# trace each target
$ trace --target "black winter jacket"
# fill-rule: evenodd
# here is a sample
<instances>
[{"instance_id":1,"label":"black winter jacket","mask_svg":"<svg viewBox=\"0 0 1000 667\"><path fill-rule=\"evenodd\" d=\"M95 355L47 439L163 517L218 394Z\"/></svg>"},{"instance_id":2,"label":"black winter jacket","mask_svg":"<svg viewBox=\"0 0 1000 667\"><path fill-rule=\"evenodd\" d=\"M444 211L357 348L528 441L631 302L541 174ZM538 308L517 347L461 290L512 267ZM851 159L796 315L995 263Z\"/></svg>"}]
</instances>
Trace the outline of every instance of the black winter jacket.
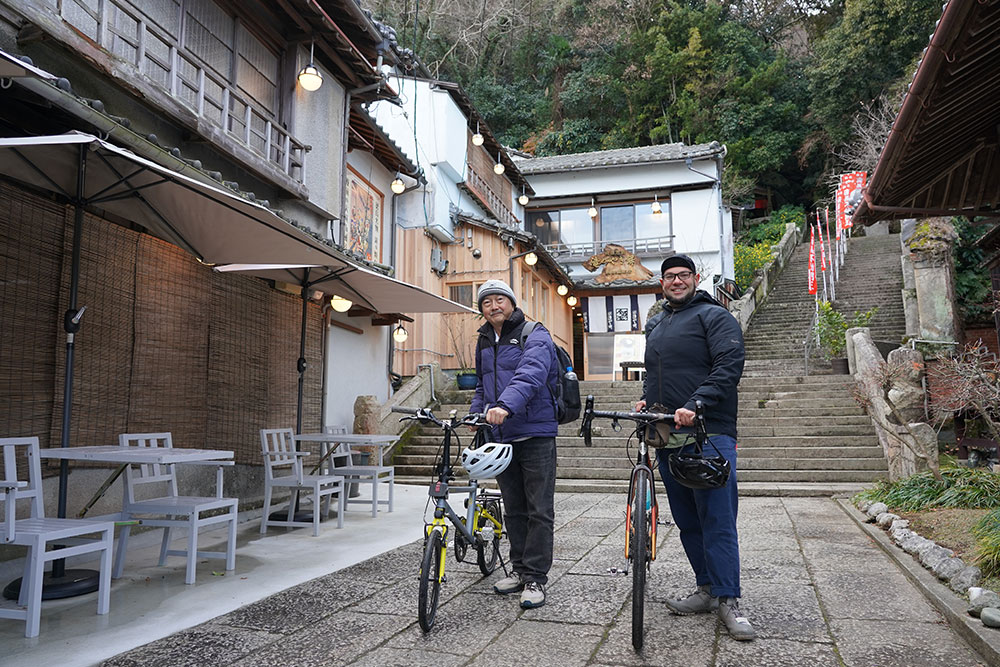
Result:
<instances>
[{"instance_id":1,"label":"black winter jacket","mask_svg":"<svg viewBox=\"0 0 1000 667\"><path fill-rule=\"evenodd\" d=\"M745 356L743 336L738 320L705 291L697 290L692 300L676 310L665 301L663 311L650 318L646 325L645 377L643 397L649 407L658 402L670 413L681 407L694 411L696 400L701 400L705 408L707 432L737 437L738 384L743 371ZM681 432L690 432L694 429L686 426Z\"/></svg>"}]
</instances>

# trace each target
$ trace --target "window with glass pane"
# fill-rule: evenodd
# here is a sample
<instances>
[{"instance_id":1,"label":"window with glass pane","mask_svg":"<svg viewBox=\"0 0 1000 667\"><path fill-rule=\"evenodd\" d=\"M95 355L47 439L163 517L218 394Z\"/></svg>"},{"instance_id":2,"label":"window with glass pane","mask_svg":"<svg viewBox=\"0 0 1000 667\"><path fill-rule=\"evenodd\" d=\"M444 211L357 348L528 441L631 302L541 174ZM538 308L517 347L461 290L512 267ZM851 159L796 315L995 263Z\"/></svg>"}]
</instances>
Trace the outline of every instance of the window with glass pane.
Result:
<instances>
[{"instance_id":1,"label":"window with glass pane","mask_svg":"<svg viewBox=\"0 0 1000 667\"><path fill-rule=\"evenodd\" d=\"M537 294L539 294L539 304L536 311L538 315L537 319L544 323L547 319L547 306L550 295L550 289L542 283L539 290L537 290Z\"/></svg>"},{"instance_id":2,"label":"window with glass pane","mask_svg":"<svg viewBox=\"0 0 1000 667\"><path fill-rule=\"evenodd\" d=\"M652 203L639 204L635 205L636 231L635 238L640 239L656 238L670 236L670 205L669 201L660 200L661 213L653 213Z\"/></svg>"},{"instance_id":3,"label":"window with glass pane","mask_svg":"<svg viewBox=\"0 0 1000 667\"><path fill-rule=\"evenodd\" d=\"M600 208L600 241L620 241L634 239L634 208L632 204L623 206L606 206Z\"/></svg>"},{"instance_id":4,"label":"window with glass pane","mask_svg":"<svg viewBox=\"0 0 1000 667\"><path fill-rule=\"evenodd\" d=\"M459 285L449 285L449 298L453 301L474 308L475 306L473 295L473 284L463 284Z\"/></svg>"},{"instance_id":5,"label":"window with glass pane","mask_svg":"<svg viewBox=\"0 0 1000 667\"><path fill-rule=\"evenodd\" d=\"M609 374L613 373L614 334L588 334L587 339L588 361L588 374L596 375L601 374Z\"/></svg>"},{"instance_id":6,"label":"window with glass pane","mask_svg":"<svg viewBox=\"0 0 1000 667\"><path fill-rule=\"evenodd\" d=\"M560 234L561 242L565 244L590 243L594 241L594 232L593 221L587 213L587 207L577 209L565 209L559 212L560 220Z\"/></svg>"},{"instance_id":7,"label":"window with glass pane","mask_svg":"<svg viewBox=\"0 0 1000 667\"><path fill-rule=\"evenodd\" d=\"M526 216L525 231L535 234L542 244L553 244L559 242L559 211L543 211L541 212L529 212Z\"/></svg>"}]
</instances>

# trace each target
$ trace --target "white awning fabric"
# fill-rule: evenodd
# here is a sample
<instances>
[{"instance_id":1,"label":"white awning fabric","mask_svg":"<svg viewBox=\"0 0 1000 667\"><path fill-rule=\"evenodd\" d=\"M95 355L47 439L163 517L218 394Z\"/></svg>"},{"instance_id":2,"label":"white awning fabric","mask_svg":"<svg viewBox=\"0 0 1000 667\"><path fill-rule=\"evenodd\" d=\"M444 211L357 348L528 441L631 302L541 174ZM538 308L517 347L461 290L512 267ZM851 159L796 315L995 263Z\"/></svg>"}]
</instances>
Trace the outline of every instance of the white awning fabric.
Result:
<instances>
[{"instance_id":1,"label":"white awning fabric","mask_svg":"<svg viewBox=\"0 0 1000 667\"><path fill-rule=\"evenodd\" d=\"M252 265L245 269L249 274L301 284L308 266L310 288L338 294L380 313L471 312L467 307L361 266L325 243L281 218L268 209L224 189L207 184L156 163L93 136L76 132L63 135L0 139L0 173L8 178L59 194L90 207L96 207L140 225L154 234L188 251L203 263L215 265ZM78 176L83 172L83 196L78 196Z\"/></svg>"}]
</instances>

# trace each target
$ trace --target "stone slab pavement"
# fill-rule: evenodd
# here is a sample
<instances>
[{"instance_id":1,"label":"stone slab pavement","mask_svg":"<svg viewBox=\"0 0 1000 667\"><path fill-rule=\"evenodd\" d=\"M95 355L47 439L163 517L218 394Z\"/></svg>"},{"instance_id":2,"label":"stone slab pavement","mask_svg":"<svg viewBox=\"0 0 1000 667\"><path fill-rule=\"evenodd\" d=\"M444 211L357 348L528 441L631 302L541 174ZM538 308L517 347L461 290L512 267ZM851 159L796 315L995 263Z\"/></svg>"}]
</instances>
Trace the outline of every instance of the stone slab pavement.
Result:
<instances>
[{"instance_id":1,"label":"stone slab pavement","mask_svg":"<svg viewBox=\"0 0 1000 667\"><path fill-rule=\"evenodd\" d=\"M679 617L669 614L662 602L671 593L695 586L674 526L660 526L658 559L652 564L647 586L645 650L639 655L631 647L631 577L610 571L623 569L623 495L557 493L555 555L545 607L521 611L516 597L492 594L492 583L503 575L498 571L482 579L473 557L457 564L451 551L435 627L424 635L416 622L417 575L422 550L419 541L286 590L195 627L119 655L102 664L110 666L171 665L238 665L242 667L284 665L458 666L463 665L585 665L742 666L897 667L989 665L989 660L974 652L900 568L834 498L742 497L739 522L742 559L743 611L754 622L759 638L752 643L731 641L714 615Z\"/></svg>"}]
</instances>

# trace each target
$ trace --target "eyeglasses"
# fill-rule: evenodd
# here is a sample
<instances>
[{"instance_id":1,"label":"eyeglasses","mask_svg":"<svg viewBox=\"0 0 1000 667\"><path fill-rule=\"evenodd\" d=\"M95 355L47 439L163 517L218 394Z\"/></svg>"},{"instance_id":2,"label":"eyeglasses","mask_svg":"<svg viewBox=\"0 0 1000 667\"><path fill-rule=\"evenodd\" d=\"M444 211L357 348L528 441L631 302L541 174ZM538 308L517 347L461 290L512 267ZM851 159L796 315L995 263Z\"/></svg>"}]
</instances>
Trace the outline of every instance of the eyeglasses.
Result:
<instances>
[{"instance_id":1,"label":"eyeglasses","mask_svg":"<svg viewBox=\"0 0 1000 667\"><path fill-rule=\"evenodd\" d=\"M668 284L672 283L676 280L680 280L685 282L689 279L694 275L692 271L685 271L672 274L663 274L662 278L664 283Z\"/></svg>"}]
</instances>

